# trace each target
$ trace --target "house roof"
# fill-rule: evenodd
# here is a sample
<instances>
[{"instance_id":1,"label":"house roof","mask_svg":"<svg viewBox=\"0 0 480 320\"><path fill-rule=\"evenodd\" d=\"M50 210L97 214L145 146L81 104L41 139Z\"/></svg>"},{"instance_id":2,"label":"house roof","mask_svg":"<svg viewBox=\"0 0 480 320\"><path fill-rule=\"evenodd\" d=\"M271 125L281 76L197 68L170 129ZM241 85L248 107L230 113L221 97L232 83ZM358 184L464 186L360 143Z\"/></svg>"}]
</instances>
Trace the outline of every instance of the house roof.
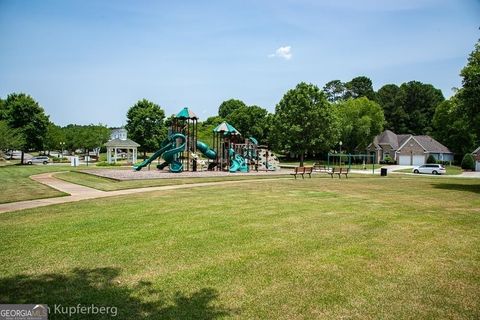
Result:
<instances>
[{"instance_id":1,"label":"house roof","mask_svg":"<svg viewBox=\"0 0 480 320\"><path fill-rule=\"evenodd\" d=\"M471 153L476 154L480 152L480 146Z\"/></svg>"},{"instance_id":2,"label":"house roof","mask_svg":"<svg viewBox=\"0 0 480 320\"><path fill-rule=\"evenodd\" d=\"M418 142L425 150L426 151L432 153L452 153L448 148L433 138L427 135L421 135L419 136L415 136L415 138Z\"/></svg>"},{"instance_id":3,"label":"house roof","mask_svg":"<svg viewBox=\"0 0 480 320\"><path fill-rule=\"evenodd\" d=\"M385 131L381 133L378 137L376 144L380 145L384 144L383 145L387 144L391 146L393 150L394 149L397 149L399 145L398 144L398 139L396 134L389 130L385 130Z\"/></svg>"},{"instance_id":4,"label":"house roof","mask_svg":"<svg viewBox=\"0 0 480 320\"><path fill-rule=\"evenodd\" d=\"M433 138L427 135L414 136L410 134L402 134L398 135L393 132L389 130L386 130L374 138L374 141L367 147L369 147L373 144L376 149L382 149L381 145L390 145L393 150L398 150L402 148L406 143L409 139L413 139L418 142L423 149L427 152L432 153L452 153L448 148Z\"/></svg>"},{"instance_id":5,"label":"house roof","mask_svg":"<svg viewBox=\"0 0 480 320\"><path fill-rule=\"evenodd\" d=\"M117 138L109 141L104 144L104 146L109 147L116 147L120 148L125 147L138 147L141 145L130 139L122 140Z\"/></svg>"}]
</instances>

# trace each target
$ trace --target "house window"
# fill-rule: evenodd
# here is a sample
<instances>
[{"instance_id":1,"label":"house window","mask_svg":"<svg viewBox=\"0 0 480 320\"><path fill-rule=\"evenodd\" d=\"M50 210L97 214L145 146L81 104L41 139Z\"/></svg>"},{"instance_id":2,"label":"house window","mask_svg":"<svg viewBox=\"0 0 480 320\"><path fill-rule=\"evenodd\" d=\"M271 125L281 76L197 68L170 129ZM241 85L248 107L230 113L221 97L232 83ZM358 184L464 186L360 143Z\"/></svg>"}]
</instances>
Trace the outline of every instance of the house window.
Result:
<instances>
[{"instance_id":1,"label":"house window","mask_svg":"<svg viewBox=\"0 0 480 320\"><path fill-rule=\"evenodd\" d=\"M389 156L390 156L390 155L389 151L384 151L383 154L383 159L384 161L386 157Z\"/></svg>"}]
</instances>

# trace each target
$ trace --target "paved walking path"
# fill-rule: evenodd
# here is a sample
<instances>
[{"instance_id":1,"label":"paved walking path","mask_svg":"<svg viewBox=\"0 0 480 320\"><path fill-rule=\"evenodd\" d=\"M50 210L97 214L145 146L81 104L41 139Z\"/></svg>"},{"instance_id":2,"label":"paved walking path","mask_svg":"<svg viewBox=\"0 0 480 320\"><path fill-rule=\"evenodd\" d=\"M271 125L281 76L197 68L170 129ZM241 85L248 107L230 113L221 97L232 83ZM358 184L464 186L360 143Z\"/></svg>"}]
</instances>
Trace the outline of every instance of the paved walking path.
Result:
<instances>
[{"instance_id":1,"label":"paved walking path","mask_svg":"<svg viewBox=\"0 0 480 320\"><path fill-rule=\"evenodd\" d=\"M72 202L84 200L123 195L133 194L154 191L160 191L180 189L209 186L225 185L263 181L277 180L282 178L251 179L247 180L235 180L215 182L194 183L190 184L174 185L141 188L112 191L103 191L79 185L58 179L53 175L60 172L50 172L31 176L32 179L46 185L58 190L69 194L69 196L31 200L0 204L0 213L15 211L45 206Z\"/></svg>"}]
</instances>

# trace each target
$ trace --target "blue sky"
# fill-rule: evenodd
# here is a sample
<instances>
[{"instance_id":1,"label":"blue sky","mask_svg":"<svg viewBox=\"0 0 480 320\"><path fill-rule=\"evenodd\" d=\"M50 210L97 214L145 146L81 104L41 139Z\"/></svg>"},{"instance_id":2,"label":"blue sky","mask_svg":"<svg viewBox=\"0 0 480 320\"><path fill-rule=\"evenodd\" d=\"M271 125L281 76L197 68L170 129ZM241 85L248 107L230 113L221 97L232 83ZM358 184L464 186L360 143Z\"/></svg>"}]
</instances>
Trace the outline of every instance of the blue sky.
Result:
<instances>
[{"instance_id":1,"label":"blue sky","mask_svg":"<svg viewBox=\"0 0 480 320\"><path fill-rule=\"evenodd\" d=\"M139 99L146 98L162 106L169 116L187 105L203 119L216 113L220 103L230 98L235 98L273 110L285 92L301 81L311 82L321 87L331 79L346 81L358 75L370 76L376 90L385 84L417 80L432 84L441 89L447 98L452 94L451 88L461 86L459 72L480 35L480 1L476 0L354 0L226 1L70 1L0 0L0 97L5 98L10 92L24 92L32 95L44 108L54 122L63 125L70 123L102 123L112 126L124 125L126 111Z\"/></svg>"}]
</instances>

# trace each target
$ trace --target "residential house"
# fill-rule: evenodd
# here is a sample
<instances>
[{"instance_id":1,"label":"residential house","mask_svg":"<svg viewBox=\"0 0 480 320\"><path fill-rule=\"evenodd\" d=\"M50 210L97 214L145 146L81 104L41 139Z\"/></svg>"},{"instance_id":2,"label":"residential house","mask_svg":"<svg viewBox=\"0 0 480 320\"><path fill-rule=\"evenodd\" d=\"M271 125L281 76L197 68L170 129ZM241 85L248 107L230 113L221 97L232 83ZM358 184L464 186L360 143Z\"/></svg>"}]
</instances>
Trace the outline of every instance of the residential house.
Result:
<instances>
[{"instance_id":1,"label":"residential house","mask_svg":"<svg viewBox=\"0 0 480 320\"><path fill-rule=\"evenodd\" d=\"M480 172L480 146L472 153L475 159L475 171L476 171Z\"/></svg>"},{"instance_id":2,"label":"residential house","mask_svg":"<svg viewBox=\"0 0 480 320\"><path fill-rule=\"evenodd\" d=\"M400 165L420 165L425 164L429 155L433 155L437 160L446 161L453 161L453 153L446 147L428 135L420 135L416 136L409 134L402 134L398 135L389 130L386 130L374 138L373 142L368 145L367 152L374 155L377 163L389 157L395 161Z\"/></svg>"}]
</instances>

